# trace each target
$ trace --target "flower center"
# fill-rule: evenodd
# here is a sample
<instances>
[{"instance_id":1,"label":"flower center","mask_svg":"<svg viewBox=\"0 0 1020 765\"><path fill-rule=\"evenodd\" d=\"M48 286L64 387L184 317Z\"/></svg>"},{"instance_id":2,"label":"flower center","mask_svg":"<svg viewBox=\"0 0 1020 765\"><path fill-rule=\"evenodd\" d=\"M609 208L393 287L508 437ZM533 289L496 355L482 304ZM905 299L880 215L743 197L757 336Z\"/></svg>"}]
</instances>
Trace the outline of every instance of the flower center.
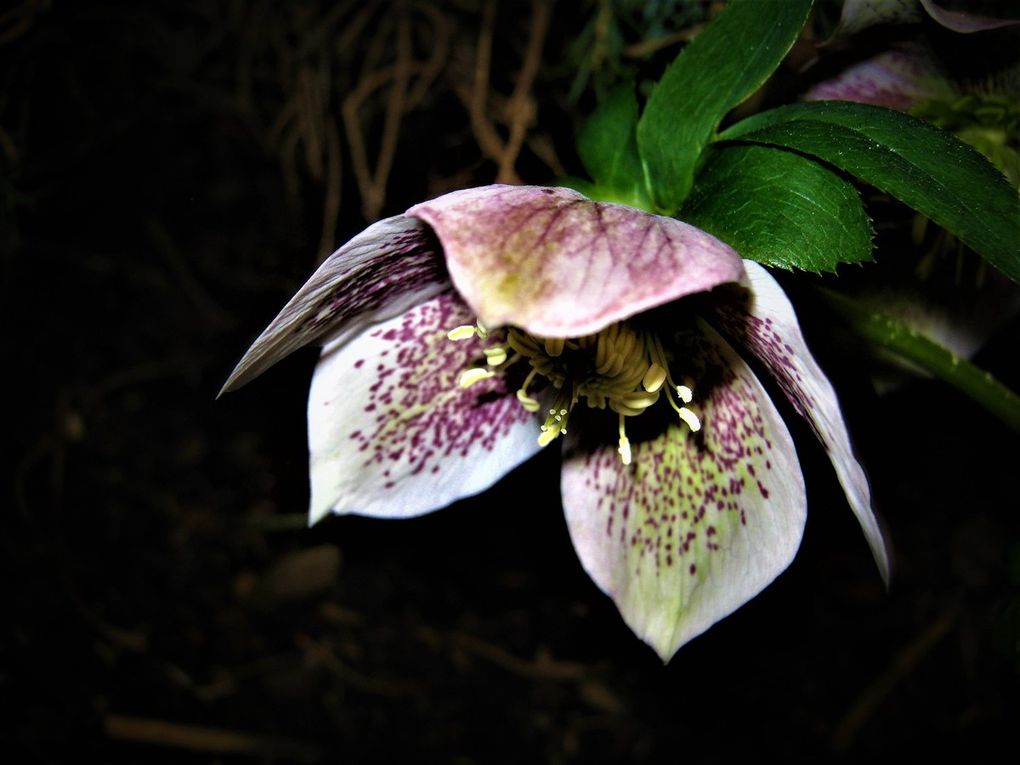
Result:
<instances>
[{"instance_id":1,"label":"flower center","mask_svg":"<svg viewBox=\"0 0 1020 765\"><path fill-rule=\"evenodd\" d=\"M460 375L459 384L466 388L523 359L531 368L515 395L527 411L538 413L543 405L529 392L538 377L545 378L553 393L538 440L543 447L566 432L572 410L582 402L591 408L612 410L619 415L619 454L625 465L631 463L631 446L626 434L626 418L641 415L663 397L692 431L700 431L701 424L697 415L688 405L693 401L693 390L687 382L676 383L669 370L669 362L659 336L625 321L616 323L597 333L575 338L542 338L513 327L506 329L506 342L494 344L484 350L486 366L467 369ZM450 340L462 340L477 336L484 340L490 338L487 329L480 324L457 327L448 333Z\"/></svg>"}]
</instances>

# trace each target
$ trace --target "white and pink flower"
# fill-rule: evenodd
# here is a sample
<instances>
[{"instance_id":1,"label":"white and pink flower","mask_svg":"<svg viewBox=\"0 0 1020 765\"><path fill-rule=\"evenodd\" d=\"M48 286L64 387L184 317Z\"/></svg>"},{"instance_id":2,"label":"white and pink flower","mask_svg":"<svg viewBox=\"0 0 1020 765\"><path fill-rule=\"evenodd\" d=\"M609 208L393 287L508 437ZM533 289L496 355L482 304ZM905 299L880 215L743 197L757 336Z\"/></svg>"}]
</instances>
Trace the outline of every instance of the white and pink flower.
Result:
<instances>
[{"instance_id":1,"label":"white and pink flower","mask_svg":"<svg viewBox=\"0 0 1020 765\"><path fill-rule=\"evenodd\" d=\"M756 595L792 562L802 536L806 512L804 483L793 442L776 406L731 341L738 343L768 371L826 448L885 579L889 562L862 468L855 458L833 388L808 351L790 302L770 274L717 239L685 223L620 205L594 202L568 189L497 185L450 193L372 225L330 256L254 343L223 388L236 389L297 348L315 342L324 346L311 386L308 407L312 522L332 513L406 519L483 491L548 444L563 444L562 502L575 549L590 576L616 603L628 625L667 661L682 645Z\"/></svg>"}]
</instances>

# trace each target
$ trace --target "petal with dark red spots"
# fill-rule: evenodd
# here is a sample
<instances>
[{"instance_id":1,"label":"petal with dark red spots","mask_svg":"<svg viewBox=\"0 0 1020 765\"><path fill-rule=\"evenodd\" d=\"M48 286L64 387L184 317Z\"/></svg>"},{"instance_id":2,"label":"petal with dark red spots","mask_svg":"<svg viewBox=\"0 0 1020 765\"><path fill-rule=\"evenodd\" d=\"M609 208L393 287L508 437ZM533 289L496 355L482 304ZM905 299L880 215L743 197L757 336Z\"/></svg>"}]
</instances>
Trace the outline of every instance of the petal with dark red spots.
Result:
<instances>
[{"instance_id":1,"label":"petal with dark red spots","mask_svg":"<svg viewBox=\"0 0 1020 765\"><path fill-rule=\"evenodd\" d=\"M600 445L575 440L565 454L562 481L564 509L575 548L588 574L615 602L628 625L666 661L684 644L755 596L791 563L801 540L807 511L803 479L790 435L770 399L750 369L715 332L705 326L685 338L679 347L695 382L703 427L695 434L662 406L663 425L658 432L632 438L632 463L625 466L608 438Z\"/></svg>"},{"instance_id":2,"label":"petal with dark red spots","mask_svg":"<svg viewBox=\"0 0 1020 765\"><path fill-rule=\"evenodd\" d=\"M726 331L758 358L770 371L793 406L806 420L828 453L851 508L860 523L884 581L890 582L890 562L881 530L872 508L870 490L864 471L854 454L849 435L835 391L808 349L792 305L781 287L764 268L754 262L746 262L750 290L747 301L729 301L717 309L716 314Z\"/></svg>"},{"instance_id":3,"label":"petal with dark red spots","mask_svg":"<svg viewBox=\"0 0 1020 765\"><path fill-rule=\"evenodd\" d=\"M486 344L477 338L452 342L447 336L449 329L472 322L473 316L455 294L448 291L367 330L351 342L328 344L316 369L309 394L308 413L311 484L311 522L315 522L332 511L391 518L411 517L442 508L460 498L479 493L538 451L536 422L508 392L503 375L494 376L464 389L457 382L462 371L478 364Z\"/></svg>"}]
</instances>

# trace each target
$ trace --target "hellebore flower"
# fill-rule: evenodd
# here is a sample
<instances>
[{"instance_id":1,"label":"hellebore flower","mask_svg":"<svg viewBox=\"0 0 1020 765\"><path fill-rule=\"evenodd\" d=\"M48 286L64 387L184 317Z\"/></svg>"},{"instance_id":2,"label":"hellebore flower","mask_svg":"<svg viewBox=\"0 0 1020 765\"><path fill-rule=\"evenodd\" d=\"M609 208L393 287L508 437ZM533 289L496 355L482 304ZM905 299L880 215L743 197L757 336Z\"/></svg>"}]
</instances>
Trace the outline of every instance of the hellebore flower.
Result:
<instances>
[{"instance_id":1,"label":"hellebore flower","mask_svg":"<svg viewBox=\"0 0 1020 765\"><path fill-rule=\"evenodd\" d=\"M485 489L543 447L557 440L563 443L562 495L567 524L581 562L600 588L613 598L629 626L667 660L685 643L753 597L789 565L800 543L807 510L803 478L789 432L765 389L717 329L736 339L763 364L824 444L885 578L888 561L861 466L856 462L832 387L807 350L790 302L765 270L698 228L621 205L594 202L569 189L496 185L450 193L372 225L329 257L248 350L223 389L240 387L294 349L314 341L325 344L308 396L312 522L332 512L395 518L418 516Z\"/></svg>"}]
</instances>

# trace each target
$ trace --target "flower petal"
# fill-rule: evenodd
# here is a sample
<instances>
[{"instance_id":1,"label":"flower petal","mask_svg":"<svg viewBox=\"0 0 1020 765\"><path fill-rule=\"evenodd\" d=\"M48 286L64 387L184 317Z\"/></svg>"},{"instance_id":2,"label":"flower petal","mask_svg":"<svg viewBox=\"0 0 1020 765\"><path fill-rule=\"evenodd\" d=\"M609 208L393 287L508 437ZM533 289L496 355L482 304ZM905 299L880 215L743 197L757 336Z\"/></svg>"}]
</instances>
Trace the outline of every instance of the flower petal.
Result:
<instances>
[{"instance_id":1,"label":"flower petal","mask_svg":"<svg viewBox=\"0 0 1020 765\"><path fill-rule=\"evenodd\" d=\"M839 22L828 43L846 38L875 24L888 23L895 24L921 21L922 17L917 0L844 0Z\"/></svg>"},{"instance_id":2,"label":"flower petal","mask_svg":"<svg viewBox=\"0 0 1020 765\"><path fill-rule=\"evenodd\" d=\"M458 384L459 375L483 357L483 343L476 338L452 342L446 335L451 328L471 322L474 317L454 293L448 291L366 331L347 344L335 341L326 347L313 377L308 403L312 523L332 511L393 518L410 517L426 513L483 490L538 451L536 422L508 392L501 374L462 389Z\"/></svg>"},{"instance_id":3,"label":"flower petal","mask_svg":"<svg viewBox=\"0 0 1020 765\"><path fill-rule=\"evenodd\" d=\"M884 23L893 24L918 22L923 19L921 8L940 25L959 33L970 33L1006 27L1017 23L1017 19L988 17L964 11L945 9L932 0L855 0L844 0L840 20L828 43L844 39L870 26Z\"/></svg>"},{"instance_id":4,"label":"flower petal","mask_svg":"<svg viewBox=\"0 0 1020 765\"><path fill-rule=\"evenodd\" d=\"M870 59L850 67L834 78L815 85L804 96L805 100L843 100L871 104L906 112L921 102L933 98L952 98L953 90L940 74L937 64L928 52L919 46L906 46L902 49L886 51Z\"/></svg>"},{"instance_id":5,"label":"flower petal","mask_svg":"<svg viewBox=\"0 0 1020 765\"><path fill-rule=\"evenodd\" d=\"M789 432L763 388L748 367L715 331L703 326L703 334L694 333L687 351L702 410L702 429L696 434L670 416L668 427L647 440L632 442L632 465L624 466L612 446L593 447L575 443L565 455L562 486L566 517L576 551L592 579L614 599L628 625L666 661L684 644L755 596L790 564L800 543L807 514L803 478Z\"/></svg>"},{"instance_id":6,"label":"flower petal","mask_svg":"<svg viewBox=\"0 0 1020 765\"><path fill-rule=\"evenodd\" d=\"M834 389L808 349L791 303L779 285L763 267L753 262L746 262L751 297L744 305L734 302L718 306L716 313L726 330L748 348L772 373L795 409L805 418L827 451L851 508L860 523L884 581L889 584L890 564L887 549L878 523L871 506L870 488L863 469L854 455L849 436Z\"/></svg>"},{"instance_id":7,"label":"flower petal","mask_svg":"<svg viewBox=\"0 0 1020 765\"><path fill-rule=\"evenodd\" d=\"M1014 18L999 18L984 16L967 12L943 8L931 0L920 0L921 4L931 17L939 24L953 31L960 33L971 33L1002 28L1020 23L1020 19Z\"/></svg>"},{"instance_id":8,"label":"flower petal","mask_svg":"<svg viewBox=\"0 0 1020 765\"><path fill-rule=\"evenodd\" d=\"M742 262L734 250L705 232L674 219L648 214L626 206L595 202L570 189L497 185L454 192L411 208L407 214L422 218L435 230L443 246L451 279L463 298L486 326L515 325L542 337L568 337L588 334L649 308L741 278Z\"/></svg>"},{"instance_id":9,"label":"flower petal","mask_svg":"<svg viewBox=\"0 0 1020 765\"><path fill-rule=\"evenodd\" d=\"M220 394L239 388L292 352L308 344L349 338L372 323L390 318L448 288L449 281L433 235L419 220L405 216L395 216L378 222L361 232L327 258L255 341L230 375Z\"/></svg>"}]
</instances>

